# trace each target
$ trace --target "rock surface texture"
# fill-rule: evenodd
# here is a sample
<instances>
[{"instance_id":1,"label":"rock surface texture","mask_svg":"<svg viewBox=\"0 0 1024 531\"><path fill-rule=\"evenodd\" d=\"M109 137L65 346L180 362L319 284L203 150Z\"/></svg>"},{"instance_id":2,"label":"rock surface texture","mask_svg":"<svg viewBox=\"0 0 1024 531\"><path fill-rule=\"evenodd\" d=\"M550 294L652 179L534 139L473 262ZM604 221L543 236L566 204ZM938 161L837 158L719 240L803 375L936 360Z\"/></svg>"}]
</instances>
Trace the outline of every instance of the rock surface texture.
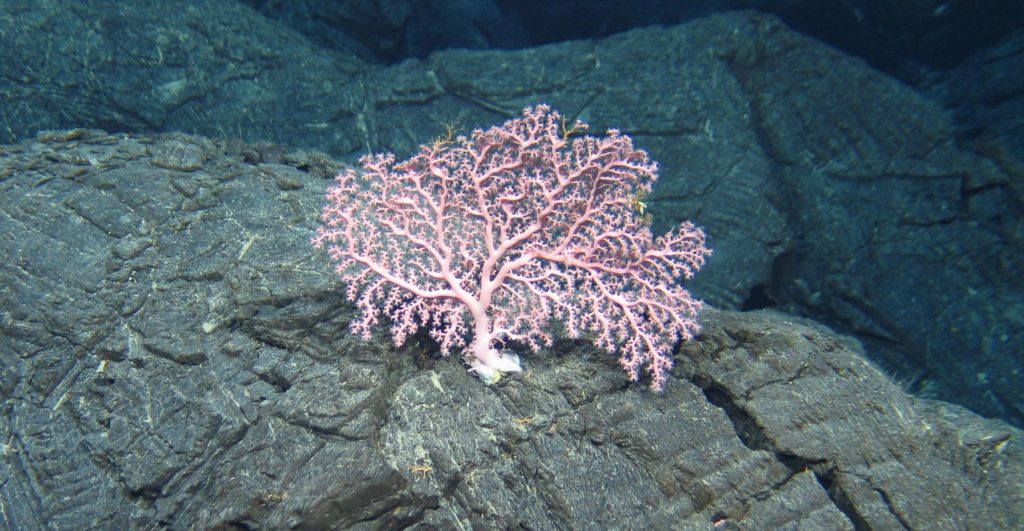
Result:
<instances>
[{"instance_id":1,"label":"rock surface texture","mask_svg":"<svg viewBox=\"0 0 1024 531\"><path fill-rule=\"evenodd\" d=\"M11 528L467 528L604 528L701 529L732 523L741 528L965 528L1019 528L1024 522L1022 432L951 405L911 397L867 362L855 341L775 312L704 311L702 336L682 347L663 395L628 383L612 358L582 342L561 342L548 352L523 358L526 371L487 387L471 376L455 358L441 359L430 340L410 341L397 353L384 336L366 343L346 333L352 314L324 257L307 244L323 192L340 165L322 155L180 135L128 136L76 130L41 134L34 140L0 148L0 279L0 527Z\"/></svg>"}]
</instances>

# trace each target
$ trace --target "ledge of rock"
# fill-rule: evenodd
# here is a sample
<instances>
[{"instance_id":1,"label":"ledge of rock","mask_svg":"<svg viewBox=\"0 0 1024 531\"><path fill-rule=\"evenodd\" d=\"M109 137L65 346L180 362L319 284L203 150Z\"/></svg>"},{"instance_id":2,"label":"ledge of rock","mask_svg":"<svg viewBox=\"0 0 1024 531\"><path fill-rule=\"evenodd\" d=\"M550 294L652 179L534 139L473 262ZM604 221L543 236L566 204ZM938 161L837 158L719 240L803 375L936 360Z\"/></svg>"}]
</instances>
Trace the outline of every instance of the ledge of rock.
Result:
<instances>
[{"instance_id":1,"label":"ledge of rock","mask_svg":"<svg viewBox=\"0 0 1024 531\"><path fill-rule=\"evenodd\" d=\"M12 529L101 527L242 528L595 528L619 521L635 528L701 529L731 523L740 528L968 528L1020 528L1024 513L1021 432L999 421L985 420L959 407L910 396L866 361L857 343L815 324L767 311L745 313L705 310L701 337L682 346L665 393L652 395L644 385L629 384L610 356L584 343L564 341L545 353L525 357L526 371L488 387L467 373L459 360L440 358L430 340L412 341L396 352L384 333L369 343L349 336L346 327L353 314L325 257L308 245L324 189L341 165L323 155L181 135L130 136L75 129L0 148L0 330L0 527Z\"/></svg>"}]
</instances>

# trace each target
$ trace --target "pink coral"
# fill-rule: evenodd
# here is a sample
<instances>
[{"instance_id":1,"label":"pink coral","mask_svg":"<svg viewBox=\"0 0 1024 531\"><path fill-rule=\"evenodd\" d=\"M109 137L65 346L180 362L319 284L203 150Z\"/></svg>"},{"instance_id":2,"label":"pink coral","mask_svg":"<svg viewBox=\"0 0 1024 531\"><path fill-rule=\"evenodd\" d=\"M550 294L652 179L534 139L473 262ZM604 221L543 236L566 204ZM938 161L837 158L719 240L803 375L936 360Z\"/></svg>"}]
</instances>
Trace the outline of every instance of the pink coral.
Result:
<instances>
[{"instance_id":1,"label":"pink coral","mask_svg":"<svg viewBox=\"0 0 1024 531\"><path fill-rule=\"evenodd\" d=\"M527 345L534 351L552 343L552 325L559 323L567 336L592 338L598 346L620 355L622 367L635 382L642 366L651 376L651 387L659 391L672 364L671 352L677 340L690 338L699 329L695 317L701 305L677 281L692 277L709 253L701 230L688 222L654 239L642 202L657 177L657 165L625 135L611 129L603 138L579 135L586 125L578 122L568 130L558 113L541 104L498 127L423 146L418 154L397 165L392 154L363 157L363 171L346 170L328 191L317 236L311 242L318 248L325 246L347 288L347 295L362 312L350 328L367 338L383 314L390 318L393 341L399 345L420 327L427 327L445 355L461 347L472 369L487 381L520 369L518 357L499 348L509 341Z\"/></svg>"}]
</instances>

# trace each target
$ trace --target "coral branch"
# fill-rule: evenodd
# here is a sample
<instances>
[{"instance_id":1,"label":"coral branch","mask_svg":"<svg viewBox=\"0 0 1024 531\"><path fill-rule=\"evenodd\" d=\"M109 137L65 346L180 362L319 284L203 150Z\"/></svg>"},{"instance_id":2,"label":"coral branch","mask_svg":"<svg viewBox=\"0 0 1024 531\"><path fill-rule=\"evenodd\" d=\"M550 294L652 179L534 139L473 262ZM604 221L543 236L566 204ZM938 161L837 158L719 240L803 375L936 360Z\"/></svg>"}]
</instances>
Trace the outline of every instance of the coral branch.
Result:
<instances>
[{"instance_id":1,"label":"coral branch","mask_svg":"<svg viewBox=\"0 0 1024 531\"><path fill-rule=\"evenodd\" d=\"M568 136L560 115L543 104L498 127L422 147L418 154L397 165L392 154L363 157L361 172L351 169L339 175L327 194L314 246L326 247L361 314L352 324L352 330L367 337L382 313L391 319L393 340L398 346L420 327L427 327L445 355L461 347L474 372L489 381L520 368L517 355L497 350L499 345L508 340L522 342L535 351L552 342L551 325L558 321L571 337L592 336L598 346L620 355L622 365L634 382L645 368L656 391L663 387L675 341L691 338L698 328L695 318L701 306L678 282L695 274L709 254L702 231L688 222L655 240L642 204L657 176L657 165L626 136L613 129L604 137ZM584 131L585 125L577 122L570 132Z\"/></svg>"}]
</instances>

